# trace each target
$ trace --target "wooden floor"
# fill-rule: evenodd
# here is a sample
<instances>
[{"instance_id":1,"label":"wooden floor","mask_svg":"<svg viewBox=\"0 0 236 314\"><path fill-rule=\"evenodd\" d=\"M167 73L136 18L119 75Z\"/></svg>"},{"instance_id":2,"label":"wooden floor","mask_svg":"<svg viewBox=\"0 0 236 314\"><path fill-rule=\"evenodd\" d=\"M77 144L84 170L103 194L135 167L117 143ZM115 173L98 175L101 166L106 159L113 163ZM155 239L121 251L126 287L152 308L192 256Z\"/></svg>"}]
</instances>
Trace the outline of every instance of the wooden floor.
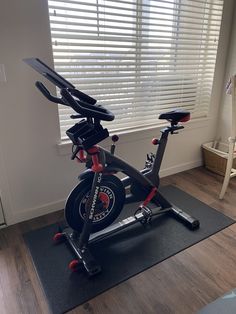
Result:
<instances>
[{"instance_id":1,"label":"wooden floor","mask_svg":"<svg viewBox=\"0 0 236 314\"><path fill-rule=\"evenodd\" d=\"M208 303L230 290L236 287L236 223L228 228L172 257L144 272L111 289L70 312L74 314L83 314L87 313L98 314L129 314L163 314L167 313L184 314L194 313ZM57 221L62 213L55 213L0 230L0 313L14 314L27 313L50 313L47 302L34 269L31 259L22 238L22 233ZM162 184L173 184L232 218L236 219L236 177L232 180L224 200L219 202L218 197L222 181L222 177L213 174L202 168L197 168L192 170L164 178Z\"/></svg>"}]
</instances>

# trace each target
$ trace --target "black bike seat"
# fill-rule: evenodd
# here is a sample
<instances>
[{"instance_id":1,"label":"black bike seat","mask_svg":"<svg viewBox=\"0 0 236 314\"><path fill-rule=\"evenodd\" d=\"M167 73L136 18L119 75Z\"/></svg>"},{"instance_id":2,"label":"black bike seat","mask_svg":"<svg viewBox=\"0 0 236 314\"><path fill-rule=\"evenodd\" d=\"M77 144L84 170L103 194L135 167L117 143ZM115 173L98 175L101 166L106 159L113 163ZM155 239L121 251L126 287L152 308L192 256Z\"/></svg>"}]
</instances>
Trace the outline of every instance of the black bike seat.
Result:
<instances>
[{"instance_id":1,"label":"black bike seat","mask_svg":"<svg viewBox=\"0 0 236 314\"><path fill-rule=\"evenodd\" d=\"M173 123L177 124L179 122L185 122L189 120L190 120L190 112L184 110L178 109L171 111L160 114L159 119L162 119L167 120Z\"/></svg>"}]
</instances>

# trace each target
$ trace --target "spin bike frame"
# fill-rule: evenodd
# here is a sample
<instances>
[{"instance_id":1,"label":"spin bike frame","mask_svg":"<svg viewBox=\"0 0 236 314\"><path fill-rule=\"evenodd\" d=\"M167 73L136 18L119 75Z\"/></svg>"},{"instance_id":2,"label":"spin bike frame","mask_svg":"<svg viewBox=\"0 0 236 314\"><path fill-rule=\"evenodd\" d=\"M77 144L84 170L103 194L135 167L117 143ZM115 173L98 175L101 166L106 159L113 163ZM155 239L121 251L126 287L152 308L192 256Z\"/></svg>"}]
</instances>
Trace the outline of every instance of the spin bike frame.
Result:
<instances>
[{"instance_id":1,"label":"spin bike frame","mask_svg":"<svg viewBox=\"0 0 236 314\"><path fill-rule=\"evenodd\" d=\"M156 156L151 169L146 169L139 171L127 163L110 152L99 146L95 146L87 152L92 155L93 164L91 172L86 172L80 177L93 176L93 182L87 208L86 209L84 226L81 234L77 234L74 230L67 228L63 232L74 252L83 264L89 275L94 275L100 272L101 268L93 258L89 250L88 245L101 240L119 231L139 222L145 224L149 222L153 216L155 216L166 213L170 214L182 222L191 229L195 229L199 227L199 221L172 204L164 198L158 190L159 182L159 172L169 134L175 134L177 130L182 129L183 126L174 125L163 129L161 137L158 141L158 147ZM144 201L140 204L139 209L134 215L117 222L98 232L91 234L92 223L95 210L98 199L102 176L108 174L115 172L123 172L127 177L122 180L124 187L127 187L134 182L138 183L143 187L150 191ZM147 208L147 204L152 201L158 206L154 209ZM136 197L132 195L127 195L128 202L137 201Z\"/></svg>"},{"instance_id":2,"label":"spin bike frame","mask_svg":"<svg viewBox=\"0 0 236 314\"><path fill-rule=\"evenodd\" d=\"M191 229L198 228L200 224L198 220L192 217L166 200L162 194L158 191L159 181L159 172L169 134L174 134L184 126L178 126L178 120L173 123L168 127L161 130L161 138L157 141L158 147L157 153L150 168L139 171L118 157L114 156L114 145L110 152L99 146L94 146L98 143L109 136L109 132L100 125L100 120L111 121L114 119L114 115L108 110L100 105L96 106L96 100L89 96L78 90L69 82L37 58L29 58L23 60L30 66L50 81L56 86L60 88L62 98L55 97L49 92L42 82L36 82L36 86L45 97L50 101L70 107L79 114L72 118L81 118L86 117L87 121L87 127L86 132L92 132L93 136L85 138L81 146L77 143L77 139L80 135L81 130L86 122L73 127L71 140L78 147L73 154L72 159L78 154L78 158L83 156L83 148L91 157L92 161L92 165L91 169L87 169L79 178L84 179L88 177L93 179L91 191L85 210L85 220L81 235L70 228L64 229L62 234L66 239L78 258L83 264L89 275L94 275L100 272L101 268L94 259L89 250L89 244L98 241L138 222L145 224L149 222L153 216L166 213L170 214L185 224ZM92 234L92 224L95 210L99 195L102 177L107 174L111 174L121 172L127 175L122 181L125 188L133 184L136 184L144 189L146 197L136 211L134 215L115 223L100 231ZM152 210L147 206L152 200L158 207ZM137 197L131 195L126 198L127 201L137 201ZM92 124L93 118L96 123Z\"/></svg>"}]
</instances>

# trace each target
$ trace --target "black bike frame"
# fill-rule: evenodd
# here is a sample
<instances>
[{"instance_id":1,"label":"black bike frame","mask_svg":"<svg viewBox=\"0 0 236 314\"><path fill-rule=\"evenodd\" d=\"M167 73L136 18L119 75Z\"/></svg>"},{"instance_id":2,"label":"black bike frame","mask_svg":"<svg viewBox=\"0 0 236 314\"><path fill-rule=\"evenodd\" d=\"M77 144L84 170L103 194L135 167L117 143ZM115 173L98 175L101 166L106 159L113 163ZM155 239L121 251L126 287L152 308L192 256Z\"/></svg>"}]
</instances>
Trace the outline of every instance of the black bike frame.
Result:
<instances>
[{"instance_id":1,"label":"black bike frame","mask_svg":"<svg viewBox=\"0 0 236 314\"><path fill-rule=\"evenodd\" d=\"M140 171L143 174L142 177L144 176L145 180L148 179L151 183L153 185L157 187L159 186L159 173L164 154L165 152L166 146L168 139L169 133L173 132L173 128L172 127L168 127L161 130L162 135L158 142L157 152L156 153L152 168L150 170L148 169L144 169ZM133 181L134 175L133 171L129 173L128 173L124 171L123 172L129 176L123 179L122 178L122 182L125 187L129 186ZM139 183L144 184L143 178L140 182L139 180ZM127 164L126 163L125 168L126 169L127 168ZM178 127L178 129L182 128L183 127ZM134 170L137 172L136 168Z\"/></svg>"},{"instance_id":2,"label":"black bike frame","mask_svg":"<svg viewBox=\"0 0 236 314\"><path fill-rule=\"evenodd\" d=\"M183 126L171 126L165 128L161 130L162 135L158 142L158 146L152 169L146 172L144 168L143 172L138 170L117 156L101 147L99 147L99 153L98 151L100 162L105 166L107 163L108 167L103 170L109 173L109 169L109 165L112 165L112 169L116 169L117 172L122 172L128 176L122 179L123 185L125 188L129 186L133 183L137 183L145 189L145 186L150 193L152 188L158 188L159 184L159 172L166 146L169 134L175 134L176 131L183 128ZM81 249L85 243L88 243L91 232L91 228L93 220L94 212L93 207L94 209L99 198L99 194L95 191L99 191L103 174L99 172L93 176L93 180L90 197L89 198L88 207L86 211L85 224L82 232L80 236L79 243ZM168 209L173 208L173 205L164 198L158 190L152 199L160 208L160 212L164 211ZM131 195L129 197L129 202L137 201L136 197Z\"/></svg>"},{"instance_id":3,"label":"black bike frame","mask_svg":"<svg viewBox=\"0 0 236 314\"><path fill-rule=\"evenodd\" d=\"M106 162L112 165L112 167L116 168L128 176L121 180L124 186L124 187L128 187L132 183L135 181L141 184L141 186L150 186L158 188L159 184L159 173L161 165L165 151L168 138L169 134L176 134L176 131L182 129L184 126L170 126L172 127L167 127L161 130L162 135L158 142L157 152L156 153L152 168L150 169L144 169L140 171L133 167L123 160L104 149L100 147L101 151L104 153Z\"/></svg>"},{"instance_id":4,"label":"black bike frame","mask_svg":"<svg viewBox=\"0 0 236 314\"><path fill-rule=\"evenodd\" d=\"M145 190L145 186L149 190L154 187L158 188L159 184L159 172L168 139L169 133L173 133L177 130L183 128L182 126L176 126L172 127L168 127L161 130L162 135L158 142L158 146L156 155L154 160L152 169L146 172L145 171L140 171L135 168L122 159L116 156L102 147L99 147L99 156L100 162L104 165L109 164L119 172L126 174L128 176L121 180L125 188L129 186L134 182L140 184ZM98 200L98 193L95 192L100 190L100 184L103 173L101 172L94 174L90 197L88 202L89 208L86 214L85 221L87 222L87 226L81 235L82 242L85 243L84 239L88 237L90 233L94 213L93 208L96 204ZM153 199L153 200L158 199L158 203L162 202L161 203L163 209L168 208L172 206L158 191ZM135 201L135 197L130 196L130 202Z\"/></svg>"},{"instance_id":5,"label":"black bike frame","mask_svg":"<svg viewBox=\"0 0 236 314\"><path fill-rule=\"evenodd\" d=\"M80 234L71 228L64 229L62 234L67 240L70 246L80 261L82 261L86 270L90 275L94 275L100 272L101 268L91 254L89 248L89 243L98 241L136 223L140 223L144 225L150 222L151 218L160 214L169 213L193 230L199 227L199 221L182 210L170 203L158 192L159 180L159 172L164 154L169 134L173 134L178 130L183 128L183 126L178 126L178 122L183 122L189 120L189 113L185 111L182 115L174 112L164 115L159 118L168 120L172 125L161 130L161 138L157 141L158 147L155 158L148 158L145 169L139 171L120 158L114 155L115 144L112 144L110 152L98 146L93 146L109 136L108 130L103 128L99 121L113 121L114 115L104 107L95 105L96 100L80 91L40 60L35 58L24 59L24 61L45 77L55 85L60 88L61 98L51 95L42 82L37 82L36 86L48 100L68 106L75 110L78 114L70 117L75 118L86 118L86 121L82 120L74 127L68 130L67 134L78 149L73 152L72 159L76 157L80 149L84 149L91 156L92 166L89 159L87 164L88 168L79 178L82 180L88 178L93 180L90 194L85 209L84 225ZM130 186L131 197L126 195L126 201L136 201L138 200L142 202L138 207L132 216L126 218L103 229L96 233L92 234L92 226L95 210L98 204L100 188L102 184L102 177L111 174L120 172L128 176L122 180L124 189ZM153 200L157 206L154 210L146 205ZM80 134L82 128L84 133Z\"/></svg>"}]
</instances>

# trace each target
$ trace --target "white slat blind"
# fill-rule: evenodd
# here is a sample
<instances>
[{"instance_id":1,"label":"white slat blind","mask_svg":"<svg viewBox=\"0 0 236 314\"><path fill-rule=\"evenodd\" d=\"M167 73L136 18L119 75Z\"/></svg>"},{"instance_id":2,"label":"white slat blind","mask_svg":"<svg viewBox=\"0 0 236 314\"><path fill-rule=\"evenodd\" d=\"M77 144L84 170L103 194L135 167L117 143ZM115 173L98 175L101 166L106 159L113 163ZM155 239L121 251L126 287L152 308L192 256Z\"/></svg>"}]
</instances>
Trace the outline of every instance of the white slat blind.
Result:
<instances>
[{"instance_id":1,"label":"white slat blind","mask_svg":"<svg viewBox=\"0 0 236 314\"><path fill-rule=\"evenodd\" d=\"M207 115L210 100L222 13L223 5L223 0L78 0L48 0L55 69L79 89L95 98L102 104L115 113L116 119L107 126L112 131L148 127L158 124L158 116L160 112L180 107L191 111L193 117L203 117ZM62 139L65 139L65 130L74 123L69 117L71 111L64 107L59 105L59 111Z\"/></svg>"}]
</instances>

